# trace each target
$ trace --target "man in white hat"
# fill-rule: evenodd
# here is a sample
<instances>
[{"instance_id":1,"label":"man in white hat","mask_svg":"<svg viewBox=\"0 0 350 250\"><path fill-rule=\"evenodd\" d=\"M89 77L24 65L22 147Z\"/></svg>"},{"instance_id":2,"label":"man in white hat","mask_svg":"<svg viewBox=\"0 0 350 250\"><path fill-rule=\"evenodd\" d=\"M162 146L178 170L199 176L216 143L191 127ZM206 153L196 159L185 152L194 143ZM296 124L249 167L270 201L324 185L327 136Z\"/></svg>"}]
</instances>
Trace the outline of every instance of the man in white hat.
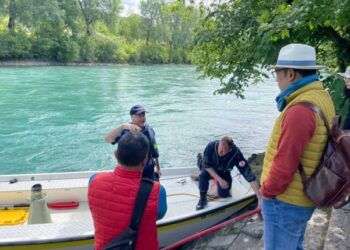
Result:
<instances>
[{"instance_id":1,"label":"man in white hat","mask_svg":"<svg viewBox=\"0 0 350 250\"><path fill-rule=\"evenodd\" d=\"M289 44L281 49L273 72L281 92L276 98L277 108L281 113L276 121L266 150L261 179L262 205L262 212L264 219L264 244L265 250L279 249L288 250L303 249L304 234L308 220L310 219L315 208L314 204L306 197L303 191L303 184L297 167L302 164L309 177L315 170L320 161L327 142L327 131L321 118L308 108L296 103L304 101L312 103L321 109L330 123L335 115L335 110L329 93L323 88L316 71L324 67L316 64L316 53L313 47L303 44Z\"/></svg>"}]
</instances>

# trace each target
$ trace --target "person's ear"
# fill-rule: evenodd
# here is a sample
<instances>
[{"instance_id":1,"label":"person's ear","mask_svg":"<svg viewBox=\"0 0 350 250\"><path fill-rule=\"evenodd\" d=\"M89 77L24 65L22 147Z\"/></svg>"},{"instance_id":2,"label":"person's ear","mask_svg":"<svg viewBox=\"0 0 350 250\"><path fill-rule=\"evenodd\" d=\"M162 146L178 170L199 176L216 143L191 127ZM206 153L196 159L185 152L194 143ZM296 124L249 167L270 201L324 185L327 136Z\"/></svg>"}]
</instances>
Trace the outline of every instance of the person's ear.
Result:
<instances>
[{"instance_id":1,"label":"person's ear","mask_svg":"<svg viewBox=\"0 0 350 250\"><path fill-rule=\"evenodd\" d=\"M287 73L289 78L292 80L290 81L294 81L296 77L296 73L293 69L289 69Z\"/></svg>"},{"instance_id":2,"label":"person's ear","mask_svg":"<svg viewBox=\"0 0 350 250\"><path fill-rule=\"evenodd\" d=\"M288 69L288 74L290 78L293 78L294 76L294 70L290 69L289 71Z\"/></svg>"}]
</instances>

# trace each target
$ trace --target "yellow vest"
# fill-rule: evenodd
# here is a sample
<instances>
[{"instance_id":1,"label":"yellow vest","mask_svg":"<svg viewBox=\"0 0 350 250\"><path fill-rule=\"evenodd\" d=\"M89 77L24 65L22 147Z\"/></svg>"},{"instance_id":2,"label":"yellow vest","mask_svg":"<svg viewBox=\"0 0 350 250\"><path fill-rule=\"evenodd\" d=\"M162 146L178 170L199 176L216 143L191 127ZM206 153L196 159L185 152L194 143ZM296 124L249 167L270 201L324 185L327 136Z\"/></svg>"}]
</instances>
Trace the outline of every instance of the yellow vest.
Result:
<instances>
[{"instance_id":1,"label":"yellow vest","mask_svg":"<svg viewBox=\"0 0 350 250\"><path fill-rule=\"evenodd\" d=\"M286 100L286 106L277 119L274 126L265 154L261 179L261 184L267 179L275 155L277 151L277 147L281 133L281 126L285 113L291 105L297 102L306 101L314 104L320 108L325 115L329 123L331 123L335 115L335 111L333 103L329 94L323 87L321 82L317 81L309 84L292 93ZM316 129L314 134L304 151L301 158L301 162L305 170L307 176L311 176L320 162L324 150L327 142L327 130L321 118L315 114L316 118ZM300 206L306 206L310 207L314 205L305 195L303 191L303 184L298 170L294 175L285 192L277 196L276 198L284 202ZM279 168L283 168L283 166L278 166Z\"/></svg>"}]
</instances>

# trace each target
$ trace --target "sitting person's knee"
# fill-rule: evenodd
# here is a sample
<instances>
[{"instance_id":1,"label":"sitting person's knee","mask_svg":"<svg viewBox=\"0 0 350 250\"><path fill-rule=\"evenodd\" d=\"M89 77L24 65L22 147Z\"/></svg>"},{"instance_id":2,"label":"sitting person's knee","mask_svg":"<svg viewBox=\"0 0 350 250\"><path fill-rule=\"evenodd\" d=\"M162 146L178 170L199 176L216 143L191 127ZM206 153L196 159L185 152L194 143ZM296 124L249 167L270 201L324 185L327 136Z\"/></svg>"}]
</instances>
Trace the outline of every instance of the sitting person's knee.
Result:
<instances>
[{"instance_id":1,"label":"sitting person's knee","mask_svg":"<svg viewBox=\"0 0 350 250\"><path fill-rule=\"evenodd\" d=\"M230 188L228 189L219 189L218 192L219 196L223 198L229 197L231 196L230 192Z\"/></svg>"}]
</instances>

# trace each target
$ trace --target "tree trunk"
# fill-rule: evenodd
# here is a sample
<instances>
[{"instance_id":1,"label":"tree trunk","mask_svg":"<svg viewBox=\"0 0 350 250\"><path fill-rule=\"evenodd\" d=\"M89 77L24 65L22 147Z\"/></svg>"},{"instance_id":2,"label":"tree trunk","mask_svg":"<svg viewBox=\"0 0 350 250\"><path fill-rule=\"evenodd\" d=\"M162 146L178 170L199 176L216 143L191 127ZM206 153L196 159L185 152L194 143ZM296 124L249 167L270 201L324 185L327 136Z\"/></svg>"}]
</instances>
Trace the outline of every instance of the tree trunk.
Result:
<instances>
[{"instance_id":1,"label":"tree trunk","mask_svg":"<svg viewBox=\"0 0 350 250\"><path fill-rule=\"evenodd\" d=\"M150 37L150 30L148 29L146 33L146 45L148 45Z\"/></svg>"},{"instance_id":2,"label":"tree trunk","mask_svg":"<svg viewBox=\"0 0 350 250\"><path fill-rule=\"evenodd\" d=\"M90 28L91 20L90 22L89 17L86 17L85 21L86 19L86 32L87 36L90 36L91 34Z\"/></svg>"},{"instance_id":3,"label":"tree trunk","mask_svg":"<svg viewBox=\"0 0 350 250\"><path fill-rule=\"evenodd\" d=\"M85 8L85 6L84 1L78 0L78 3L83 14L85 19L86 27L86 35L89 36L91 35L90 26L90 25L92 22L92 21L88 13L86 13Z\"/></svg>"},{"instance_id":4,"label":"tree trunk","mask_svg":"<svg viewBox=\"0 0 350 250\"><path fill-rule=\"evenodd\" d=\"M9 16L8 29L10 30L14 30L15 28L16 9L16 4L15 0L10 0L9 7Z\"/></svg>"},{"instance_id":5,"label":"tree trunk","mask_svg":"<svg viewBox=\"0 0 350 250\"><path fill-rule=\"evenodd\" d=\"M317 30L319 30L320 34L324 35L329 39L333 41L336 46L338 52L337 54L337 58L339 69L340 71L344 72L347 66L350 65L350 49L348 45L349 45L350 41L341 36L340 35L337 31L330 27L321 27Z\"/></svg>"}]
</instances>

